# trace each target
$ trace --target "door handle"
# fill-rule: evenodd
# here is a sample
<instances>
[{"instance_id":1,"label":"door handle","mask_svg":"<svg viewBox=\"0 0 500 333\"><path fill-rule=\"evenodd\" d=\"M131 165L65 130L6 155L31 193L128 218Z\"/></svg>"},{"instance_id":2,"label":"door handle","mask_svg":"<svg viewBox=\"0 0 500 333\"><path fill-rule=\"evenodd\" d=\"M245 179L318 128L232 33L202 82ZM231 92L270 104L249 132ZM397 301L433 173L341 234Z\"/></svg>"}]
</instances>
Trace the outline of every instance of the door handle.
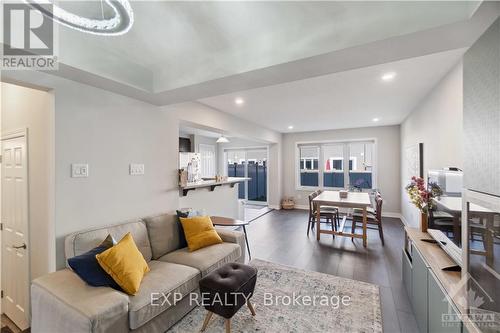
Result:
<instances>
[{"instance_id":1,"label":"door handle","mask_svg":"<svg viewBox=\"0 0 500 333\"><path fill-rule=\"evenodd\" d=\"M14 249L22 249L20 248L25 249L27 248L27 247L25 243L22 244L24 245L18 246L13 246Z\"/></svg>"}]
</instances>

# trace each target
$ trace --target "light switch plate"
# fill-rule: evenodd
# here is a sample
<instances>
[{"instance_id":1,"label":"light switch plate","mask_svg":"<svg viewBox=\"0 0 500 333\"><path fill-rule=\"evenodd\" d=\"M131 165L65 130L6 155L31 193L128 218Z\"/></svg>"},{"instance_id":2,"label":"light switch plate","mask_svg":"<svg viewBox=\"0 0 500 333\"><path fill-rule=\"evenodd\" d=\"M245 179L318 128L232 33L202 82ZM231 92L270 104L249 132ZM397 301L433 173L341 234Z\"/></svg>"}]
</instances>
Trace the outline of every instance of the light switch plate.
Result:
<instances>
[{"instance_id":1,"label":"light switch plate","mask_svg":"<svg viewBox=\"0 0 500 333\"><path fill-rule=\"evenodd\" d=\"M144 175L144 164L130 164L129 169L129 174L132 175Z\"/></svg>"},{"instance_id":2,"label":"light switch plate","mask_svg":"<svg viewBox=\"0 0 500 333\"><path fill-rule=\"evenodd\" d=\"M72 164L71 167L71 177L74 178L87 178L89 175L89 165L87 164Z\"/></svg>"}]
</instances>

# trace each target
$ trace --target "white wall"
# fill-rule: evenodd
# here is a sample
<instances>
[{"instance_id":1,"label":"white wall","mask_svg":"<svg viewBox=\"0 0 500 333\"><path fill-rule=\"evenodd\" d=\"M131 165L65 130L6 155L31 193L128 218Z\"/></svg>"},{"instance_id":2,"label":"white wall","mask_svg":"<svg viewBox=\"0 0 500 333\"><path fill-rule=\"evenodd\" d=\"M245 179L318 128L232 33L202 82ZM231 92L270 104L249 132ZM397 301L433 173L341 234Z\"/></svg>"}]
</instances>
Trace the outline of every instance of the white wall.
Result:
<instances>
[{"instance_id":1,"label":"white wall","mask_svg":"<svg viewBox=\"0 0 500 333\"><path fill-rule=\"evenodd\" d=\"M1 131L4 132L21 129L28 129L28 155L29 177L29 202L30 230L29 241L31 278L35 278L45 274L55 269L54 217L54 139L53 135L54 127L54 104L53 94L49 92L27 88L11 84L1 83L1 92L2 96L1 105Z\"/></svg>"},{"instance_id":2,"label":"white wall","mask_svg":"<svg viewBox=\"0 0 500 333\"><path fill-rule=\"evenodd\" d=\"M241 133L246 136L253 136L263 141L280 142L280 134L221 112L193 103L182 104L168 107L158 107L110 92L43 73L31 71L14 71L2 74L2 78L53 89L55 104L55 227L57 268L64 267L64 237L70 233L92 227L98 227L126 220L164 212L172 212L180 206L177 182L179 124L186 121L202 124L229 132ZM89 176L85 178L70 178L70 167L72 163L89 163ZM145 163L145 176L128 176L128 163ZM277 177L275 199L279 203L280 193L279 177ZM55 238L39 233L39 237L50 244ZM274 173L279 174L279 158L274 159ZM48 263L46 269L54 266Z\"/></svg>"},{"instance_id":3,"label":"white wall","mask_svg":"<svg viewBox=\"0 0 500 333\"><path fill-rule=\"evenodd\" d=\"M384 202L383 213L388 213L399 214L400 210L400 130L398 125L394 126L372 127L363 128L308 132L284 134L283 143L283 161L286 161L283 168L284 192L285 196L292 196L296 199L297 204L304 207L308 205L307 195L312 191L306 190L296 190L296 166L298 162L295 160L296 148L297 142L350 140L369 139L376 139L377 145L377 186L380 190L384 198Z\"/></svg>"},{"instance_id":4,"label":"white wall","mask_svg":"<svg viewBox=\"0 0 500 333\"><path fill-rule=\"evenodd\" d=\"M424 143L424 177L429 169L442 169L443 167L454 166L462 168L463 164L463 130L462 126L463 104L462 63L460 62L439 82L411 113L401 125L401 175L401 209L405 222L416 228L419 224L419 213L410 203L404 188L409 181L405 175L408 167L404 157L405 149L410 146L420 142Z\"/></svg>"},{"instance_id":5,"label":"white wall","mask_svg":"<svg viewBox=\"0 0 500 333\"><path fill-rule=\"evenodd\" d=\"M199 210L203 210L207 215L214 215L240 219L239 212L238 189L238 183L233 187L226 185L216 187L212 193L209 188L201 188L194 190L188 192L186 196L181 196L179 199L179 208L195 208Z\"/></svg>"},{"instance_id":6,"label":"white wall","mask_svg":"<svg viewBox=\"0 0 500 333\"><path fill-rule=\"evenodd\" d=\"M64 266L64 237L70 233L87 228L102 226L148 215L174 211L178 204L177 172L178 158L178 123L174 117L151 105L95 88L71 82L66 82L55 86L56 106L56 215L57 259L58 267ZM72 163L89 163L89 178L70 178L70 168ZM129 163L141 163L145 165L145 174L141 176L129 176Z\"/></svg>"}]
</instances>

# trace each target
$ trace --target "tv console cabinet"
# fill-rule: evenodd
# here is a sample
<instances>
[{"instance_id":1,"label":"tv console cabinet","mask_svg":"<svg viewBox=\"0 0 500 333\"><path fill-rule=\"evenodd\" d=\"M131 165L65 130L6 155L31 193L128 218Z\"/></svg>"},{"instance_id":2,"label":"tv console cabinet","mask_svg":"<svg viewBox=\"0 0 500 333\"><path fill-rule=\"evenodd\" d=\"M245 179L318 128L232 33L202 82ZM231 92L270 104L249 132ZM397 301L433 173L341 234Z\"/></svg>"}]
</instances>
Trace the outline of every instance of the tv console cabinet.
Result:
<instances>
[{"instance_id":1,"label":"tv console cabinet","mask_svg":"<svg viewBox=\"0 0 500 333\"><path fill-rule=\"evenodd\" d=\"M464 309L458 305L466 286L462 286L461 274L460 269L428 233L422 232L415 228L405 227L405 244L402 255L402 276L404 285L412 307L420 333L477 333L476 329L469 323L461 321L466 313Z\"/></svg>"}]
</instances>

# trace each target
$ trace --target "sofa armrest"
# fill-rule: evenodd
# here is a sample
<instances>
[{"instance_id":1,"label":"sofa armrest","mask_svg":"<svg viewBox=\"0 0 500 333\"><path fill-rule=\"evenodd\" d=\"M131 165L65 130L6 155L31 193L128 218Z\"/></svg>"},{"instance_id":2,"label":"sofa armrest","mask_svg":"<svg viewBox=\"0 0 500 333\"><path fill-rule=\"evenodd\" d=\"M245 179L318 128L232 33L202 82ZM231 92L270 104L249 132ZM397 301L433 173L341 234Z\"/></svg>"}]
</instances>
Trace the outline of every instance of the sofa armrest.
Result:
<instances>
[{"instance_id":1,"label":"sofa armrest","mask_svg":"<svg viewBox=\"0 0 500 333\"><path fill-rule=\"evenodd\" d=\"M129 299L126 294L107 287L93 287L88 285L69 269L65 269L43 276L34 280L31 287L32 309L32 326L31 331L35 333L42 332L117 332L128 332L129 328L128 321L128 307Z\"/></svg>"},{"instance_id":2,"label":"sofa armrest","mask_svg":"<svg viewBox=\"0 0 500 333\"><path fill-rule=\"evenodd\" d=\"M222 228L216 227L216 230L219 235L224 242L230 243L234 243L240 245L241 251L241 255L239 259L236 261L243 263L245 263L246 253L246 247L245 236L243 232L231 230L224 228Z\"/></svg>"}]
</instances>

